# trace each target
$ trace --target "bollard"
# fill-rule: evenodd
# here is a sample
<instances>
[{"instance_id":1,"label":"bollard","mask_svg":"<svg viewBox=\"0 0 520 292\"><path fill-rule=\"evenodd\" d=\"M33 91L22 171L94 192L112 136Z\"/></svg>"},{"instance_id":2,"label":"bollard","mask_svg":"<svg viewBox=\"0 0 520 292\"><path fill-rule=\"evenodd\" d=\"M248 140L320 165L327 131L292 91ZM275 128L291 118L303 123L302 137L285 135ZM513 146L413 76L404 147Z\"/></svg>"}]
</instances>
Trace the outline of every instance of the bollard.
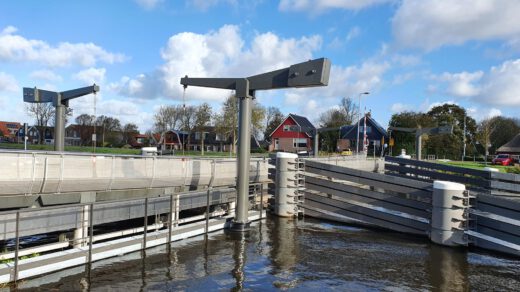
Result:
<instances>
[{"instance_id":1,"label":"bollard","mask_svg":"<svg viewBox=\"0 0 520 292\"><path fill-rule=\"evenodd\" d=\"M467 228L467 210L469 207L469 198L464 185L462 184L444 181L434 181L433 186L432 207L432 214L430 223L431 227L430 236L431 241L438 244L448 246L467 245L467 239L464 233Z\"/></svg>"},{"instance_id":2,"label":"bollard","mask_svg":"<svg viewBox=\"0 0 520 292\"><path fill-rule=\"evenodd\" d=\"M275 190L275 200L274 211L275 215L283 217L292 217L298 214L297 200L298 192L298 173L296 167L298 157L296 154L290 153L278 152L276 158L276 167Z\"/></svg>"}]
</instances>

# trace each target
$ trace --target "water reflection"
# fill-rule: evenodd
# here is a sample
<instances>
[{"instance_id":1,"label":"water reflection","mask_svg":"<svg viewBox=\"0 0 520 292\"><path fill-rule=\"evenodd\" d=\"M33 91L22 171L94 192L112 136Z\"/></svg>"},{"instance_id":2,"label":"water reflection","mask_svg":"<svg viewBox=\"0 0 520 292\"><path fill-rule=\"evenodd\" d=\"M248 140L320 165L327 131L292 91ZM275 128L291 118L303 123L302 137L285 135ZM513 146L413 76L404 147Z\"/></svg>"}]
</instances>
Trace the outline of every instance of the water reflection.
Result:
<instances>
[{"instance_id":1,"label":"water reflection","mask_svg":"<svg viewBox=\"0 0 520 292\"><path fill-rule=\"evenodd\" d=\"M416 291L467 291L471 289L484 290L514 290L520 287L518 276L520 259L501 259L491 255L485 256L460 249L447 248L431 244L427 239L390 232L377 231L318 221L313 219L295 220L269 217L263 224L254 224L248 234L222 232L213 234L206 238L202 236L148 250L144 253L134 253L96 263L90 273L83 267L75 272L71 269L23 282L19 289L27 289L79 291L148 290L158 291L257 290L274 290L279 289L360 291L371 290Z\"/></svg>"},{"instance_id":2,"label":"water reflection","mask_svg":"<svg viewBox=\"0 0 520 292\"><path fill-rule=\"evenodd\" d=\"M444 247L433 244L429 246L429 256L427 260L427 274L429 275L431 286L438 291L469 291L468 270L467 252L464 249Z\"/></svg>"},{"instance_id":3,"label":"water reflection","mask_svg":"<svg viewBox=\"0 0 520 292\"><path fill-rule=\"evenodd\" d=\"M245 276L244 269L246 262L246 234L241 232L230 232L228 238L234 241L233 248L233 256L234 266L231 274L235 280L235 286L231 288L231 291L242 291L244 287Z\"/></svg>"}]
</instances>

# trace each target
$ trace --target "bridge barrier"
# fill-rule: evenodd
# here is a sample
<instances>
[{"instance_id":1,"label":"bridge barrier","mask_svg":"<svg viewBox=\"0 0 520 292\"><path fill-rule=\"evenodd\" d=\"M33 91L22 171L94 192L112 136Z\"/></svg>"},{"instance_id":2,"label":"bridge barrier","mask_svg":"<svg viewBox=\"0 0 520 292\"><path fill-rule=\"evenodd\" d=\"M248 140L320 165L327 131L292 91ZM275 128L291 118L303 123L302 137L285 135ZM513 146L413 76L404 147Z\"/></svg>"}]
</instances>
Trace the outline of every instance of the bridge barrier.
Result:
<instances>
[{"instance_id":1,"label":"bridge barrier","mask_svg":"<svg viewBox=\"0 0 520 292\"><path fill-rule=\"evenodd\" d=\"M484 180L475 178L477 174L489 181L489 186L497 186L493 179L509 179L509 183L508 190L518 189L518 177L493 173L484 173L468 170L466 174L458 169L456 175L442 166L445 172L435 172L431 170L424 170L421 166L404 173L385 174L351 168L305 158L305 195L300 205L308 216L349 223L388 229L400 232L429 236L433 242L444 245L469 245L520 256L520 200L511 192L506 197L502 191L499 196L490 194L492 191L477 192L476 184L484 185ZM457 175L456 182L445 182L439 181ZM408 162L391 158L392 163L399 162L403 164ZM270 176L277 175L271 169ZM411 174L417 170L422 172ZM461 180L468 184L461 184Z\"/></svg>"},{"instance_id":2,"label":"bridge barrier","mask_svg":"<svg viewBox=\"0 0 520 292\"><path fill-rule=\"evenodd\" d=\"M142 156L106 155L24 152L1 152L0 157L0 196L2 200L0 204L0 209L26 207L30 206L42 194L62 194L86 192L105 192L136 189L151 189L173 187L184 187L197 188L208 187L211 182L214 187L234 186L236 182L236 160L217 158L212 159L198 158L187 158L156 156ZM259 182L267 180L267 159L259 158L252 158L249 177L251 182Z\"/></svg>"},{"instance_id":3,"label":"bridge barrier","mask_svg":"<svg viewBox=\"0 0 520 292\"><path fill-rule=\"evenodd\" d=\"M507 197L520 197L520 175L509 173L501 173L490 169L486 170L472 169L437 163L388 156L385 157L384 172L389 175L410 178L417 180L432 182L434 180L442 180L460 183L465 185L467 189L475 192Z\"/></svg>"}]
</instances>

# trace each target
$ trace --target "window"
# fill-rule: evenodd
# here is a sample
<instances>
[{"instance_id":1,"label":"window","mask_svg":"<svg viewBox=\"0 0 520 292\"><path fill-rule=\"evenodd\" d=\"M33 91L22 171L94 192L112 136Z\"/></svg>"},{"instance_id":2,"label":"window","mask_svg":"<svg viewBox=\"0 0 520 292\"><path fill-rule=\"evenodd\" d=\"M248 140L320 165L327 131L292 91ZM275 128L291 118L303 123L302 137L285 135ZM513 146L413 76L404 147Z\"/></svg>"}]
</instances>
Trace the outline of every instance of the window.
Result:
<instances>
[{"instance_id":1,"label":"window","mask_svg":"<svg viewBox=\"0 0 520 292\"><path fill-rule=\"evenodd\" d=\"M307 139L305 138L294 138L293 141L293 147L296 148L306 148L307 146Z\"/></svg>"},{"instance_id":2,"label":"window","mask_svg":"<svg viewBox=\"0 0 520 292\"><path fill-rule=\"evenodd\" d=\"M200 132L196 132L195 135L195 140L200 140L201 134L200 136Z\"/></svg>"},{"instance_id":3,"label":"window","mask_svg":"<svg viewBox=\"0 0 520 292\"><path fill-rule=\"evenodd\" d=\"M366 133L368 134L372 132L372 128L371 126L367 126ZM360 133L364 133L364 126L362 125L360 125L359 130Z\"/></svg>"},{"instance_id":4,"label":"window","mask_svg":"<svg viewBox=\"0 0 520 292\"><path fill-rule=\"evenodd\" d=\"M284 125L283 128L284 133L285 132L290 131L290 125Z\"/></svg>"},{"instance_id":5,"label":"window","mask_svg":"<svg viewBox=\"0 0 520 292\"><path fill-rule=\"evenodd\" d=\"M221 134L216 134L215 142L216 141L224 141L223 135Z\"/></svg>"}]
</instances>

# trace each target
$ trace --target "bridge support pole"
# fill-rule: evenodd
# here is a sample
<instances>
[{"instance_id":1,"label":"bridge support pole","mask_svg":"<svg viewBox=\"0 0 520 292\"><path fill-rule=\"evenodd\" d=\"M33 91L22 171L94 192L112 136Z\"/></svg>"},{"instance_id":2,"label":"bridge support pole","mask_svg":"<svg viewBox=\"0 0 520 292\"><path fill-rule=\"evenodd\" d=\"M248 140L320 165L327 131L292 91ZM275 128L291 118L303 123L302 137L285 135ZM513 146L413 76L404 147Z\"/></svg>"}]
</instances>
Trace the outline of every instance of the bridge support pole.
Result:
<instances>
[{"instance_id":1,"label":"bridge support pole","mask_svg":"<svg viewBox=\"0 0 520 292\"><path fill-rule=\"evenodd\" d=\"M276 156L276 167L275 190L275 195L274 214L281 217L292 217L298 214L297 201L297 176L296 165L298 157L295 153L290 153L278 152Z\"/></svg>"},{"instance_id":2,"label":"bridge support pole","mask_svg":"<svg viewBox=\"0 0 520 292\"><path fill-rule=\"evenodd\" d=\"M467 228L469 201L469 197L463 184L444 181L434 181L433 187L432 206L433 204L432 212L430 238L433 242L442 245L448 246L467 245L468 242L464 232Z\"/></svg>"},{"instance_id":3,"label":"bridge support pole","mask_svg":"<svg viewBox=\"0 0 520 292\"><path fill-rule=\"evenodd\" d=\"M237 189L236 210L234 219L231 225L230 229L234 231L245 231L249 229L250 222L248 218L249 202L249 184L250 162L250 150L251 136L250 132L251 118L251 101L255 93L249 91L249 82L246 78L241 80L237 81L237 87L236 92L239 99L239 132L237 168Z\"/></svg>"}]
</instances>

